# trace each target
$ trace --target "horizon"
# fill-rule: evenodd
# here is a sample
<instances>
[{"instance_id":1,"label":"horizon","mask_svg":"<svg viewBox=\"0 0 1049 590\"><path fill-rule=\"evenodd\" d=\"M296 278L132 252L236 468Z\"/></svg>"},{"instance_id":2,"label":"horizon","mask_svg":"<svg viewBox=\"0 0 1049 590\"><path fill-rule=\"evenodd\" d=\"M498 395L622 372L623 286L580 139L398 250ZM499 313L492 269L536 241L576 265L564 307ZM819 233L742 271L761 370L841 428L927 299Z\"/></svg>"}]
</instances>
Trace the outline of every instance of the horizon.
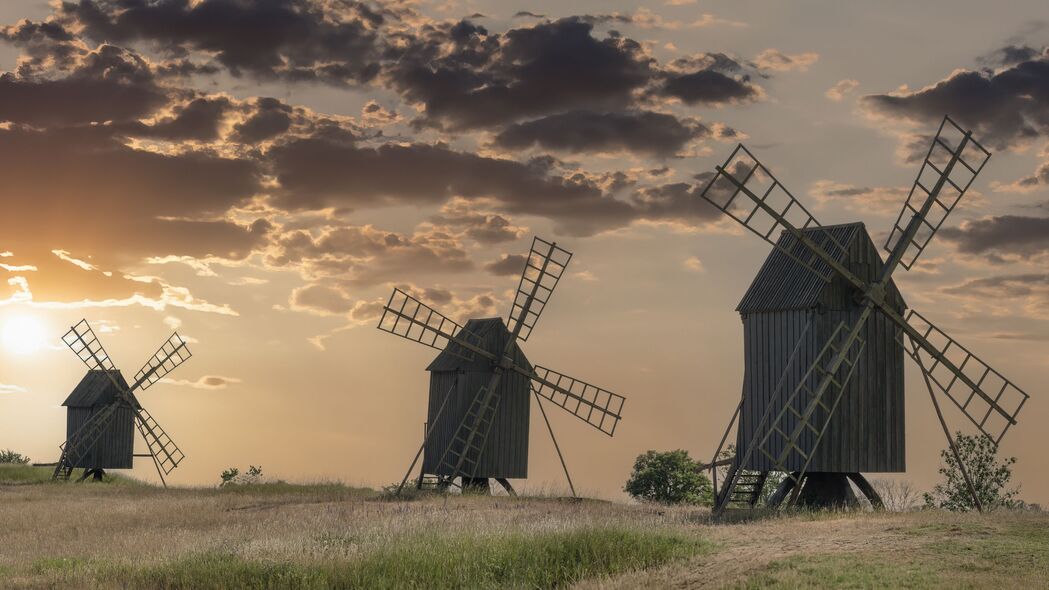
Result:
<instances>
[{"instance_id":1,"label":"horizon","mask_svg":"<svg viewBox=\"0 0 1049 590\"><path fill-rule=\"evenodd\" d=\"M881 253L943 115L951 116L993 155L913 268L892 274L906 302L1031 396L999 451L1018 458L1013 481L1025 502L1049 504L1042 421L1049 416L1039 385L1049 368L1049 28L1040 1L1019 2L1006 13L981 3L826 7L768 2L603 2L511 4L501 1L352 3L276 0L264 6L205 0L121 9L108 0L70 4L15 0L0 6L0 201L0 444L42 462L57 461L67 425L62 403L86 369L60 338L83 317L127 378L176 330L194 356L139 397L187 456L166 481L173 486L217 485L222 469L260 464L268 477L378 487L400 481L421 443L430 381L424 368L439 354L375 329L392 289L401 288L461 324L472 318L507 317L533 235L574 254L532 337L520 346L530 360L627 397L621 421L610 439L549 404L547 412L576 487L584 495L621 501L634 458L647 450L686 449L696 460L709 461L739 400L743 379L743 329L736 307L772 249L701 199L698 193L739 142L747 146L824 226L862 222ZM905 479L924 491L936 484L945 441L916 365L905 360L906 472L866 476ZM527 480L513 481L518 490L568 489L542 416L532 407ZM941 402L951 431L975 432L953 405ZM151 461L139 458L129 476L159 482ZM240 21L259 26L260 36L212 29ZM931 31L922 26L949 10L955 22Z\"/></svg>"}]
</instances>

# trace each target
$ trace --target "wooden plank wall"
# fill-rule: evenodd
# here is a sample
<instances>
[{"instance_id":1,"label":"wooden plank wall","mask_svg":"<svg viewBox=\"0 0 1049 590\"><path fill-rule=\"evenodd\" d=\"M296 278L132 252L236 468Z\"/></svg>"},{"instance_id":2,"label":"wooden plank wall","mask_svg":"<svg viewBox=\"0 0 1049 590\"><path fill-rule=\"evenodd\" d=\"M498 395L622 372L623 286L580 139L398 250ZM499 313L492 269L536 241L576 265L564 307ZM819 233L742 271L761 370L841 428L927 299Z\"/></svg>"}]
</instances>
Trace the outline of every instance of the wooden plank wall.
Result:
<instances>
[{"instance_id":1,"label":"wooden plank wall","mask_svg":"<svg viewBox=\"0 0 1049 590\"><path fill-rule=\"evenodd\" d=\"M875 313L868 319L863 335L867 342L854 374L808 469L814 471L857 472L900 472L905 470L903 391L903 351L895 342L898 328L881 314ZM839 322L856 320L861 310L855 309L822 313L802 310L747 314L744 318L745 373L744 380L744 402L737 439L737 449L743 449L755 437L755 430L767 407L772 404L772 418L778 413ZM746 469L772 470L771 461L755 452ZM788 368L787 361L811 317L814 322L805 335L795 361ZM791 470L801 469L803 462L799 454L793 452L786 463ZM816 436L807 429L801 439L802 448L811 449ZM769 446L774 455L783 450L783 439L774 435ZM791 432L797 421L789 412L784 422L786 431ZM777 396L772 396L785 370L786 376ZM804 400L798 399L794 408L801 412L804 407ZM814 390L819 381L812 376L808 386Z\"/></svg>"},{"instance_id":2,"label":"wooden plank wall","mask_svg":"<svg viewBox=\"0 0 1049 590\"><path fill-rule=\"evenodd\" d=\"M79 468L129 469L133 467L134 440L135 431L133 410L129 407L120 407L90 452L83 455L75 466ZM103 408L91 408L69 407L67 411L67 440L88 420L93 413Z\"/></svg>"},{"instance_id":3,"label":"wooden plank wall","mask_svg":"<svg viewBox=\"0 0 1049 590\"><path fill-rule=\"evenodd\" d=\"M501 398L476 475L482 477L527 478L531 389L529 379L512 372L503 376L499 387ZM425 448L423 470L430 474L449 475L443 471L438 471L438 465L446 449L479 389L488 384L491 374L486 372L457 372L434 371L431 374L428 413L429 424L434 422L445 396L453 385L452 396L440 417Z\"/></svg>"}]
</instances>

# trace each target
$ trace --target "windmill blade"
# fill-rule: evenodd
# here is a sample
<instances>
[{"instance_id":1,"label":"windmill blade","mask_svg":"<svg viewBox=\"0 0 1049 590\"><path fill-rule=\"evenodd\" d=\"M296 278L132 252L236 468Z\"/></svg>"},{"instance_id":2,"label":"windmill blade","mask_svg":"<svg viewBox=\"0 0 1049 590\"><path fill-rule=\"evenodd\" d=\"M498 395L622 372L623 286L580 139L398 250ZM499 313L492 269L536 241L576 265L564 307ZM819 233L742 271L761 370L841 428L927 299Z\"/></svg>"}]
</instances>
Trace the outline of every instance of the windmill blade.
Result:
<instances>
[{"instance_id":1,"label":"windmill blade","mask_svg":"<svg viewBox=\"0 0 1049 590\"><path fill-rule=\"evenodd\" d=\"M535 237L527 259L507 322L508 329L523 341L527 341L529 336L571 259L573 254L556 245Z\"/></svg>"},{"instance_id":2,"label":"windmill blade","mask_svg":"<svg viewBox=\"0 0 1049 590\"><path fill-rule=\"evenodd\" d=\"M135 375L135 381L130 390L135 391L139 389L146 390L192 356L185 341L176 332L167 339Z\"/></svg>"},{"instance_id":3,"label":"windmill blade","mask_svg":"<svg viewBox=\"0 0 1049 590\"><path fill-rule=\"evenodd\" d=\"M826 232L822 234L828 238L821 246L803 232L824 227L814 217L744 145L738 144L723 165L716 167L716 173L701 192L700 196L747 229L827 282L832 280L836 271L860 287L863 283L850 272L842 262L847 256L846 247ZM780 247L776 239L780 230L787 230L797 240L789 247Z\"/></svg>"},{"instance_id":4,"label":"windmill blade","mask_svg":"<svg viewBox=\"0 0 1049 590\"><path fill-rule=\"evenodd\" d=\"M891 270L897 262L909 270L928 245L947 217L952 212L992 154L971 137L971 131L964 130L946 115L933 140L906 201L883 248L892 255L886 265Z\"/></svg>"},{"instance_id":5,"label":"windmill blade","mask_svg":"<svg viewBox=\"0 0 1049 590\"><path fill-rule=\"evenodd\" d=\"M910 346L906 351L937 388L944 393L981 432L997 445L1010 427L1016 423L1016 417L1030 396L918 313L911 310L906 318L907 323L916 332L907 334Z\"/></svg>"},{"instance_id":6,"label":"windmill blade","mask_svg":"<svg viewBox=\"0 0 1049 590\"><path fill-rule=\"evenodd\" d=\"M86 320L82 319L63 336L62 340L90 370L96 370L113 371L117 369L99 340Z\"/></svg>"},{"instance_id":7,"label":"windmill blade","mask_svg":"<svg viewBox=\"0 0 1049 590\"><path fill-rule=\"evenodd\" d=\"M176 468L185 456L176 444L145 408L139 407L136 411L136 426L146 442L149 452L154 458L158 468L166 475Z\"/></svg>"},{"instance_id":8,"label":"windmill blade","mask_svg":"<svg viewBox=\"0 0 1049 590\"><path fill-rule=\"evenodd\" d=\"M514 369L530 378L532 390L538 395L550 401L591 426L609 436L613 436L621 417L622 408L625 401L624 397L599 387L541 366L536 366L531 374L515 365Z\"/></svg>"},{"instance_id":9,"label":"windmill blade","mask_svg":"<svg viewBox=\"0 0 1049 590\"><path fill-rule=\"evenodd\" d=\"M384 309L377 328L401 337L439 350L446 351L468 362L473 361L476 353L493 360L497 360L496 356L481 348L481 341L479 337L465 330L461 325L445 316L396 287Z\"/></svg>"}]
</instances>

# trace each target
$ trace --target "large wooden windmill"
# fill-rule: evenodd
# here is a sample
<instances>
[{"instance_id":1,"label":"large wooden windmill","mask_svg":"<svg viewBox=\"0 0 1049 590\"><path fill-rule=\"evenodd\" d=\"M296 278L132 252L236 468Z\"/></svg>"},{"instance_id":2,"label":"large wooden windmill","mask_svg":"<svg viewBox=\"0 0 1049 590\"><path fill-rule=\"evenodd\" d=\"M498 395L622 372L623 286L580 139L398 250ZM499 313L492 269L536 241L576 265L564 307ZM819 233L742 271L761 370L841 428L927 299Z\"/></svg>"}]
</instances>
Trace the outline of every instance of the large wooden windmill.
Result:
<instances>
[{"instance_id":1,"label":"large wooden windmill","mask_svg":"<svg viewBox=\"0 0 1049 590\"><path fill-rule=\"evenodd\" d=\"M861 473L904 471L903 356L908 355L920 369L944 433L957 459L957 452L939 405L938 394L945 396L992 442L999 443L1029 396L907 305L890 278L898 266L910 269L989 159L991 153L946 116L924 159L917 178L886 243L887 259L883 261L862 223L823 227L747 148L739 144L701 192L704 199L775 247L738 306L744 326L745 368L742 398L721 441L722 447L738 417L735 456L711 464L728 467L723 484L717 492L716 515L730 506L754 507L771 471L787 474L771 503L833 505L855 500L848 479L877 505L880 501ZM963 473L976 504L981 505L963 464Z\"/></svg>"},{"instance_id":2,"label":"large wooden windmill","mask_svg":"<svg viewBox=\"0 0 1049 590\"><path fill-rule=\"evenodd\" d=\"M422 453L423 463L419 486L429 477L441 489L454 485L487 489L489 479L495 479L513 495L508 478L527 478L530 406L534 396L552 438L554 437L542 403L553 403L608 436L612 436L620 419L624 397L544 367L531 365L518 345L529 337L573 255L554 244L535 237L506 324L501 318L471 319L461 326L400 289L394 289L377 328L442 351L426 369L431 373L427 424L423 442L397 492L401 490ZM554 444L574 495L574 488L555 437Z\"/></svg>"},{"instance_id":3,"label":"large wooden windmill","mask_svg":"<svg viewBox=\"0 0 1049 590\"><path fill-rule=\"evenodd\" d=\"M75 468L84 468L84 478L93 475L100 480L104 469L127 469L132 467L134 455L134 430L138 430L145 441L149 456L153 460L162 481L184 459L184 454L137 399L135 393L147 389L191 357L188 347L177 332L167 339L135 375L135 382L130 386L112 361L86 320L82 320L63 335L63 341L88 367L88 372L63 404L67 409L67 440L60 446L61 454L52 479L68 480Z\"/></svg>"}]
</instances>

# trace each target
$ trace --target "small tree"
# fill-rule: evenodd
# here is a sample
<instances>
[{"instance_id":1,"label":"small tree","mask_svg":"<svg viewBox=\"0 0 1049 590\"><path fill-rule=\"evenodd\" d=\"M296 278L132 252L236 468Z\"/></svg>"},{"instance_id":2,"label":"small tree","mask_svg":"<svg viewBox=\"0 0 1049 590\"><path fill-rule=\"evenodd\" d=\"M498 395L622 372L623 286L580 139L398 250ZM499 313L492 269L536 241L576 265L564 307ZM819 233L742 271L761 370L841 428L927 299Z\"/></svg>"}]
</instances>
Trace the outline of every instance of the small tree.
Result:
<instances>
[{"instance_id":1,"label":"small tree","mask_svg":"<svg viewBox=\"0 0 1049 590\"><path fill-rule=\"evenodd\" d=\"M241 474L237 467L231 467L223 471L220 475L221 482L218 487L224 487L234 485L247 485L261 483L262 477L262 467L251 465L246 474Z\"/></svg>"},{"instance_id":2,"label":"small tree","mask_svg":"<svg viewBox=\"0 0 1049 590\"><path fill-rule=\"evenodd\" d=\"M712 501L712 487L709 478L700 471L698 462L694 461L684 449L664 452L650 450L636 458L631 475L623 489L635 499L666 504L679 504L710 505Z\"/></svg>"},{"instance_id":3,"label":"small tree","mask_svg":"<svg viewBox=\"0 0 1049 590\"><path fill-rule=\"evenodd\" d=\"M0 450L0 464L29 464L30 458L10 449Z\"/></svg>"},{"instance_id":4,"label":"small tree","mask_svg":"<svg viewBox=\"0 0 1049 590\"><path fill-rule=\"evenodd\" d=\"M1012 507L1017 503L1018 488L1007 489L1012 475L1012 467L1016 462L1015 456L998 460L996 445L984 435L971 436L956 432L955 442L961 459L968 472L983 508ZM949 447L940 452L943 463L938 472L946 479L935 486L932 492L923 494L926 507L940 508L953 511L969 511L976 508L972 496L954 456Z\"/></svg>"},{"instance_id":5,"label":"small tree","mask_svg":"<svg viewBox=\"0 0 1049 590\"><path fill-rule=\"evenodd\" d=\"M871 484L882 500L886 510L896 512L904 512L912 510L918 505L919 493L909 481L890 479L874 479Z\"/></svg>"}]
</instances>

